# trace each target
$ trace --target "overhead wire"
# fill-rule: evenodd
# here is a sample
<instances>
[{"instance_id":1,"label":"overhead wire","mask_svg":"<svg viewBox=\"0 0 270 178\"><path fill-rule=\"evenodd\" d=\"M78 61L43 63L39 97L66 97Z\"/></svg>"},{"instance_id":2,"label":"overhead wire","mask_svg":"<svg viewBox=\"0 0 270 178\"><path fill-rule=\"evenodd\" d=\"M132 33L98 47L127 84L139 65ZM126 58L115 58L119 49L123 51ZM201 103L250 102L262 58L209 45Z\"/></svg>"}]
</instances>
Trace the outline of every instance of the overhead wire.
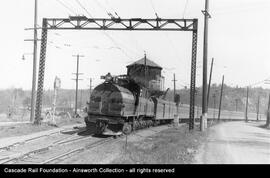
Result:
<instances>
[{"instance_id":1,"label":"overhead wire","mask_svg":"<svg viewBox=\"0 0 270 178\"><path fill-rule=\"evenodd\" d=\"M97 1L99 0L93 0L99 7L105 10L108 15L109 13L106 7L105 9L105 5L104 7L100 2Z\"/></svg>"},{"instance_id":2,"label":"overhead wire","mask_svg":"<svg viewBox=\"0 0 270 178\"><path fill-rule=\"evenodd\" d=\"M155 14L158 19L158 15L155 7L153 2L151 1L153 0L150 0L150 3Z\"/></svg>"},{"instance_id":3,"label":"overhead wire","mask_svg":"<svg viewBox=\"0 0 270 178\"><path fill-rule=\"evenodd\" d=\"M184 20L185 16L188 4L189 0L186 0L186 2L184 8L183 15L182 16Z\"/></svg>"},{"instance_id":4,"label":"overhead wire","mask_svg":"<svg viewBox=\"0 0 270 178\"><path fill-rule=\"evenodd\" d=\"M175 47L172 42L167 33L164 34L165 38L168 38L166 39L170 42L168 43L173 47L170 49L174 49L172 50L175 55L175 57L179 58L176 52L177 51ZM154 4L152 0L149 0L152 8L157 18L159 17L156 9ZM170 73L172 72L168 70L167 70L166 71Z\"/></svg>"},{"instance_id":5,"label":"overhead wire","mask_svg":"<svg viewBox=\"0 0 270 178\"><path fill-rule=\"evenodd\" d=\"M133 53L137 55L142 53L141 50L138 49L138 43L137 42L135 38L136 47L137 49L135 49L139 52L135 52L133 48L132 47L133 50L130 49L126 47L126 49ZM118 18L120 18L118 14L114 8L110 4L108 0L105 0L107 5L109 6L107 7L111 7L110 8ZM115 17L105 9L105 7L100 4L100 6L104 8L110 17ZM145 51L142 49L141 47L142 51ZM130 36L129 38L131 39Z\"/></svg>"},{"instance_id":6,"label":"overhead wire","mask_svg":"<svg viewBox=\"0 0 270 178\"><path fill-rule=\"evenodd\" d=\"M110 4L108 0L106 0L106 2L107 4L117 17L119 17L119 16L115 10Z\"/></svg>"},{"instance_id":7,"label":"overhead wire","mask_svg":"<svg viewBox=\"0 0 270 178\"><path fill-rule=\"evenodd\" d=\"M129 35L129 39L133 41L134 41L137 52L138 50L138 54L140 54L140 55L145 52L145 48L144 50L143 47L139 44L138 39L137 41L135 37L135 39L130 37Z\"/></svg>"},{"instance_id":8,"label":"overhead wire","mask_svg":"<svg viewBox=\"0 0 270 178\"><path fill-rule=\"evenodd\" d=\"M113 35L111 35L105 31L102 32L113 42L111 43L115 44L122 52L122 54L123 52L125 56L131 59L132 59L123 49L123 47L120 47L119 41L118 43L116 40L111 36ZM107 14L108 15L112 18L115 18L109 11L106 7L96 0L92 0L102 9L105 10L105 11ZM119 17L117 18L120 18L116 11L115 10L109 3L110 2L106 1L108 5L111 9L111 10L115 12L113 13ZM126 47L125 47L126 49L135 54L135 52L131 50ZM137 52L136 55L138 54Z\"/></svg>"},{"instance_id":9,"label":"overhead wire","mask_svg":"<svg viewBox=\"0 0 270 178\"><path fill-rule=\"evenodd\" d=\"M132 59L119 45L116 41L116 40L112 39L114 38L110 36L107 32L103 31L103 34L108 37L110 41L111 40L114 45L116 45L117 49L119 49L124 55L130 59ZM93 18L92 14L91 14L79 0L76 0L77 4L87 13L90 18ZM59 0L55 0L63 6L68 10L71 12L76 15L76 12L67 5L61 1ZM110 14L106 8L99 2L95 0L94 1L98 6L105 10L108 15ZM115 14L117 15L116 11ZM69 46L71 46L70 44Z\"/></svg>"},{"instance_id":10,"label":"overhead wire","mask_svg":"<svg viewBox=\"0 0 270 178\"><path fill-rule=\"evenodd\" d=\"M76 15L76 12L67 5L60 0L55 0L64 7L71 12Z\"/></svg>"},{"instance_id":11,"label":"overhead wire","mask_svg":"<svg viewBox=\"0 0 270 178\"><path fill-rule=\"evenodd\" d=\"M121 50L124 55L130 59L133 59L118 45L118 44L109 34L104 31L103 32L114 44L115 45Z\"/></svg>"},{"instance_id":12,"label":"overhead wire","mask_svg":"<svg viewBox=\"0 0 270 178\"><path fill-rule=\"evenodd\" d=\"M165 36L169 42L169 44L170 44L172 48L170 49L174 49L172 51L174 52L175 56L176 57L180 59L181 60L176 51L177 51L176 48L171 39L167 33L165 33Z\"/></svg>"},{"instance_id":13,"label":"overhead wire","mask_svg":"<svg viewBox=\"0 0 270 178\"><path fill-rule=\"evenodd\" d=\"M102 31L105 36L106 34L107 39L108 37L109 39L113 44L117 46L124 55L130 59L132 59L132 57L131 57L124 51L122 47L120 47L119 43L108 33L106 31ZM101 4L101 3L96 0L93 0L100 8L106 11L107 15L109 15L112 19L113 17L113 15L108 11L106 7ZM115 13L117 16L119 15L115 12Z\"/></svg>"},{"instance_id":14,"label":"overhead wire","mask_svg":"<svg viewBox=\"0 0 270 178\"><path fill-rule=\"evenodd\" d=\"M83 10L87 13L89 17L93 18L93 17L90 13L83 5L79 0L76 0L76 1Z\"/></svg>"},{"instance_id":15,"label":"overhead wire","mask_svg":"<svg viewBox=\"0 0 270 178\"><path fill-rule=\"evenodd\" d=\"M97 0L93 0L98 6L105 10L108 15L112 18L114 18L113 14L109 12L109 10L99 2ZM119 47L126 56L128 56L126 52L124 52L124 50L120 47L119 43L115 40L114 40L112 36L105 32L106 36L115 44ZM106 2L107 4L117 17L120 18L118 14L115 9L111 6L109 2L106 0ZM131 52L135 54L135 52L131 50L126 47L124 48L128 49ZM130 59L132 58L130 57L129 57ZM136 55L138 54L137 52Z\"/></svg>"}]
</instances>

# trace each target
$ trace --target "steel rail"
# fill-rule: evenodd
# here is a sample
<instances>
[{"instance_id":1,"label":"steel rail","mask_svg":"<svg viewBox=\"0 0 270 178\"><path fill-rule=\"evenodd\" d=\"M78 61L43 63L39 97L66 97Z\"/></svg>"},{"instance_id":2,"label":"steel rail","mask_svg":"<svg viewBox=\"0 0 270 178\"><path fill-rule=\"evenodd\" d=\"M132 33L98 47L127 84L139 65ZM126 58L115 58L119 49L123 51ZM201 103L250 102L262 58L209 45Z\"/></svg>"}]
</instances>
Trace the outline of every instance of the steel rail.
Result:
<instances>
[{"instance_id":1,"label":"steel rail","mask_svg":"<svg viewBox=\"0 0 270 178\"><path fill-rule=\"evenodd\" d=\"M84 137L80 137L73 139L69 139L74 137L74 135L73 135L70 137L62 138L58 140L47 146L40 148L29 151L25 153L19 154L13 154L13 155L1 158L0 157L0 161L2 160L6 160L0 163L1 164L7 163L9 162L20 159L21 158L26 157L32 154L35 154L39 152L46 151L50 149L55 146L60 145L61 145L74 142L81 140L89 139L90 136ZM86 130L80 132L76 132L76 133L80 133L85 131Z\"/></svg>"},{"instance_id":2,"label":"steel rail","mask_svg":"<svg viewBox=\"0 0 270 178\"><path fill-rule=\"evenodd\" d=\"M82 152L82 151L90 149L104 144L112 140L118 141L114 139L116 138L110 137L108 138L104 138L106 139L99 140L86 146L82 146L82 147L74 149L62 154L51 158L40 163L38 164L46 164L56 160L70 155L77 152Z\"/></svg>"},{"instance_id":3,"label":"steel rail","mask_svg":"<svg viewBox=\"0 0 270 178\"><path fill-rule=\"evenodd\" d=\"M63 130L59 130L51 133L38 136L32 138L26 139L25 140L16 142L7 146L1 147L0 146L0 151L3 150L9 150L10 148L15 146L16 145L21 145L34 140L39 139L43 137L47 137L55 134L59 134L59 133L63 134L64 131L68 130L70 129L63 129ZM73 134L83 132L81 131L77 131L79 132L76 132ZM76 131L75 129L72 130ZM84 131L86 130L82 130ZM1 161L1 157L0 159Z\"/></svg>"}]
</instances>

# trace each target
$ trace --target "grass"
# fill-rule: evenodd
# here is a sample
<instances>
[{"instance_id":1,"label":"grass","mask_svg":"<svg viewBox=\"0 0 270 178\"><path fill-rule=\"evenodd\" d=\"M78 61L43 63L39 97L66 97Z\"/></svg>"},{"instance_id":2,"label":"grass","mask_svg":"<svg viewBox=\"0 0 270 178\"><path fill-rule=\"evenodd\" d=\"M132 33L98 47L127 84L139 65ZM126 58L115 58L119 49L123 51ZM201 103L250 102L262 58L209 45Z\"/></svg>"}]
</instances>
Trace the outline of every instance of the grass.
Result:
<instances>
[{"instance_id":1,"label":"grass","mask_svg":"<svg viewBox=\"0 0 270 178\"><path fill-rule=\"evenodd\" d=\"M141 141L137 142L129 142L126 149L127 150L123 149L120 157L116 159L111 163L115 164L189 164L194 161L194 157L200 144L206 137L206 132L199 132L198 125L195 130L190 132L188 129L188 125L186 125L176 128L171 128L149 137Z\"/></svg>"}]
</instances>

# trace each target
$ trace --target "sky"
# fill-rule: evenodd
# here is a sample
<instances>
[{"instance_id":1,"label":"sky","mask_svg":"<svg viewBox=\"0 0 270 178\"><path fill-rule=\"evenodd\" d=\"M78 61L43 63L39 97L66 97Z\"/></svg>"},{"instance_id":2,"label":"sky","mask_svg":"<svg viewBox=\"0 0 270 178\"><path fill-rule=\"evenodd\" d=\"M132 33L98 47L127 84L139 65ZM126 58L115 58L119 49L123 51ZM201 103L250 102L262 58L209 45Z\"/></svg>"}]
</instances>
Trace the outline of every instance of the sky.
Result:
<instances>
[{"instance_id":1,"label":"sky","mask_svg":"<svg viewBox=\"0 0 270 178\"><path fill-rule=\"evenodd\" d=\"M176 85L179 89L189 85L190 80L191 48L192 32L150 32L96 31L48 31L48 40L44 88L52 89L55 75L61 79L62 88L75 89L74 74L76 70L76 58L72 56L78 54L85 55L80 59L81 80L78 87L84 89L89 88L89 77L93 78L93 87L102 82L100 76L109 72L114 75L126 74L126 65L142 58L145 51L148 58L163 67L163 74L165 78L165 87L173 88L173 74L176 73ZM270 86L260 81L270 78L270 0L209 0L209 12L212 16L209 20L208 63L208 73L210 68L211 61L214 57L212 83L221 83L223 74L225 78L225 84L232 86L239 86L243 87L260 82L254 86L261 86L268 89ZM98 18L110 18L107 14L116 12L122 18L155 18L155 12L161 18L198 18L199 20L196 86L202 86L203 32L203 18L204 0L72 0L38 0L38 25L42 25L42 18L66 18L71 15L79 15L92 16ZM1 2L0 9L1 20L0 47L0 89L13 88L31 89L32 84L33 50L33 42L23 40L33 38L33 31L24 29L33 27L34 15L34 0L10 0ZM41 38L41 30L37 35ZM85 7L80 8L79 2ZM25 60L21 60L24 53ZM38 54L40 49L38 46Z\"/></svg>"}]
</instances>

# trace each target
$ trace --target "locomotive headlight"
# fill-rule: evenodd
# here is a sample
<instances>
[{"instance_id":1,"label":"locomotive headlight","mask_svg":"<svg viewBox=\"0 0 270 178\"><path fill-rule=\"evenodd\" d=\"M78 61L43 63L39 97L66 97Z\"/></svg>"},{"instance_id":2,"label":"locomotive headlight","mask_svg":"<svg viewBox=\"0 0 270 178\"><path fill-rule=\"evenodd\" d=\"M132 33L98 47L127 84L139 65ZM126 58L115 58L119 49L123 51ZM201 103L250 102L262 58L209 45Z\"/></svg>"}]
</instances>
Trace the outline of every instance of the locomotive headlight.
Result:
<instances>
[{"instance_id":1,"label":"locomotive headlight","mask_svg":"<svg viewBox=\"0 0 270 178\"><path fill-rule=\"evenodd\" d=\"M107 82L112 80L112 77L110 76L106 76L105 81Z\"/></svg>"},{"instance_id":2,"label":"locomotive headlight","mask_svg":"<svg viewBox=\"0 0 270 178\"><path fill-rule=\"evenodd\" d=\"M113 77L112 77L110 73L109 73L106 75L105 75L104 79L105 77L105 82L107 82L111 81Z\"/></svg>"}]
</instances>

